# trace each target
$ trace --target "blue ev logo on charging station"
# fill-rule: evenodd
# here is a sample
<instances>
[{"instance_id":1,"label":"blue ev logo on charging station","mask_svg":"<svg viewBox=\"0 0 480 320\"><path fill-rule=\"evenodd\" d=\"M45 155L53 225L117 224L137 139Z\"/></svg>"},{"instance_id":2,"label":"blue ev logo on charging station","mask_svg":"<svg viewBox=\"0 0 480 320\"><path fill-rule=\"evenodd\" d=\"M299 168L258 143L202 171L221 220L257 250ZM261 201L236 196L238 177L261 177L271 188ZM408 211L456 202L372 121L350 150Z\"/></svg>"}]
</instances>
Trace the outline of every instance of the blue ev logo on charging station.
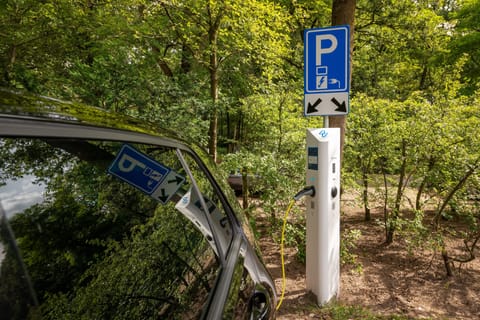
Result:
<instances>
[{"instance_id":1,"label":"blue ev logo on charging station","mask_svg":"<svg viewBox=\"0 0 480 320\"><path fill-rule=\"evenodd\" d=\"M309 29L304 31L304 82L305 104L305 115L340 115L348 113L348 97L350 77L350 44L349 25L324 28Z\"/></svg>"}]
</instances>

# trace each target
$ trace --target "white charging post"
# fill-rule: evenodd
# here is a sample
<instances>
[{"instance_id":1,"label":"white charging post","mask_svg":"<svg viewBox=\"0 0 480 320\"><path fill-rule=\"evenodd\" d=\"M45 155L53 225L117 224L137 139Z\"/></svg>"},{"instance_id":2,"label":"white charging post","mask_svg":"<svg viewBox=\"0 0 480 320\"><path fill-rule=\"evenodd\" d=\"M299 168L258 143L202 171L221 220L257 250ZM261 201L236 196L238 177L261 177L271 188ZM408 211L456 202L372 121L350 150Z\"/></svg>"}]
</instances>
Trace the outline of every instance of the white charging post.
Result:
<instances>
[{"instance_id":1,"label":"white charging post","mask_svg":"<svg viewBox=\"0 0 480 320\"><path fill-rule=\"evenodd\" d=\"M307 135L306 139L307 149L306 185L314 186L316 194L312 197L306 197L306 280L307 289L312 291L316 295L318 304L323 305L339 294L340 270L340 128L322 128L320 129L307 129Z\"/></svg>"}]
</instances>

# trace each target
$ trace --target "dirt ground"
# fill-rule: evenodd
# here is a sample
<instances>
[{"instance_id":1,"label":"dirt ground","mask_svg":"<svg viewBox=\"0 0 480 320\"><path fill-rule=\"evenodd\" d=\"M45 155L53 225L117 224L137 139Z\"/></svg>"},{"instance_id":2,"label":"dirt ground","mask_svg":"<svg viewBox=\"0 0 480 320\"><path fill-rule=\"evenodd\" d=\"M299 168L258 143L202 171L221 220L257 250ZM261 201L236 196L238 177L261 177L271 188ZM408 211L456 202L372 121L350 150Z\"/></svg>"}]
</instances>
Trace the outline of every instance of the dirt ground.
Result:
<instances>
[{"instance_id":1,"label":"dirt ground","mask_svg":"<svg viewBox=\"0 0 480 320\"><path fill-rule=\"evenodd\" d=\"M356 242L357 246L352 253L356 254L357 266L361 266L361 272L353 265L342 266L340 289L338 300L341 304L361 306L379 315L402 315L415 319L480 319L480 257L469 263L462 265L454 277L447 277L441 257L428 251L407 252L405 242L399 239L389 246L384 245L384 228L374 221L381 218L380 213L374 214L371 222L364 222L363 212L360 208L346 207L342 203L341 231L356 229L361 230L361 236ZM287 283L285 297L281 307L277 312L277 319L310 319L321 318L315 312L315 297L305 289L305 266L296 257L297 248L285 247L285 259ZM261 236L259 241L267 267L275 280L278 294L282 285L279 244L274 241L265 228L267 220L259 218L256 223ZM452 242L451 246L461 246Z\"/></svg>"}]
</instances>

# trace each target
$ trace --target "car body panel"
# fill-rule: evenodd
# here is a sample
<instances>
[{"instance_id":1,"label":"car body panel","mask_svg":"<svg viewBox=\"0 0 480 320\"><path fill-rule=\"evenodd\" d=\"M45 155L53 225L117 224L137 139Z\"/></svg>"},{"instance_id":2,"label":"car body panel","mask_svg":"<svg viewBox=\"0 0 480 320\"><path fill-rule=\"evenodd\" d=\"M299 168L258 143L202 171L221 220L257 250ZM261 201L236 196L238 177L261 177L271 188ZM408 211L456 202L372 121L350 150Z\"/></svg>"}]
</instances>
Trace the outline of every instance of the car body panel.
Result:
<instances>
[{"instance_id":1,"label":"car body panel","mask_svg":"<svg viewBox=\"0 0 480 320\"><path fill-rule=\"evenodd\" d=\"M261 319L274 317L274 305L276 297L274 284L252 245L251 232L243 216L232 191L228 186L226 176L217 172L215 165L201 147L177 137L175 133L157 128L153 125L143 123L134 119L108 113L103 110L82 105L0 88L0 137L9 138L24 137L46 139L80 139L87 141L111 141L167 147L176 150L181 162L184 153L191 157L210 183L213 191L218 197L231 226L233 234L231 242L214 233L214 241L217 245L220 268L213 293L209 297L208 307L203 310L202 317L210 319L222 318L233 281L236 267L240 261L255 284L254 295L262 294L268 302L256 313ZM212 218L206 214L205 227L213 226ZM201 207L207 210L206 200L200 199ZM195 177L191 176L192 186L199 188L196 184ZM217 244L227 241L229 246ZM249 310L255 308L250 305Z\"/></svg>"}]
</instances>

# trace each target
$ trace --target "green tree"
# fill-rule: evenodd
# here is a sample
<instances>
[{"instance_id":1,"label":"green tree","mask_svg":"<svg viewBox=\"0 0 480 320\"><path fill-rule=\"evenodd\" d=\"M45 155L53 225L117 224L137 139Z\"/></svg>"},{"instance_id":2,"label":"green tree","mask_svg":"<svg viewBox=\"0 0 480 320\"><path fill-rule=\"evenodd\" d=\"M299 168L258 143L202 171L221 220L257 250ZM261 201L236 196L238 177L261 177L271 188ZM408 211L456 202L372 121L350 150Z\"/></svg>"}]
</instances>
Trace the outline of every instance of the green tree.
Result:
<instances>
[{"instance_id":1,"label":"green tree","mask_svg":"<svg viewBox=\"0 0 480 320\"><path fill-rule=\"evenodd\" d=\"M347 168L359 173L364 186L363 200L367 218L369 208L368 187L369 177L374 176L380 170L384 177L383 193L386 242L391 244L396 233L400 232L414 243L441 251L448 275L453 274L452 263L464 263L473 260L472 253L478 242L477 206L472 198L478 187L479 152L476 137L478 133L478 117L473 116L478 107L475 98L456 97L457 91L451 89L448 93L436 93L432 103L430 94L414 93L404 102L398 102L358 96L354 101L356 107L351 114L352 119L347 147ZM445 242L447 234L464 240L466 256L461 257L450 254ZM408 202L405 194L406 188L417 188L416 201ZM468 228L469 232L462 232L457 225L448 222L452 219L461 220ZM427 209L425 204L436 205L435 210ZM455 88L454 81L446 88ZM404 211L413 212L413 215L404 215ZM432 232L428 232L430 224L434 226Z\"/></svg>"},{"instance_id":2,"label":"green tree","mask_svg":"<svg viewBox=\"0 0 480 320\"><path fill-rule=\"evenodd\" d=\"M443 6L439 6L437 1L424 1L416 2L408 0L360 1L357 18L356 29L356 44L353 64L355 72L352 81L352 92L364 92L371 96L383 98L405 100L413 91L422 90L429 91L436 80L434 74L437 70L442 70L442 58L451 39L449 23L445 18ZM440 7L443 9L433 10Z\"/></svg>"},{"instance_id":3,"label":"green tree","mask_svg":"<svg viewBox=\"0 0 480 320\"><path fill-rule=\"evenodd\" d=\"M345 164L347 171L351 172L360 178L362 188L362 201L365 213L365 220L368 221L371 219L370 197L372 176L377 175L382 171L379 167L394 148L392 144L392 134L390 125L395 121L395 109L394 102L383 99L378 99L358 94L352 101L353 110L349 115L349 127L347 134L345 153Z\"/></svg>"},{"instance_id":4,"label":"green tree","mask_svg":"<svg viewBox=\"0 0 480 320\"><path fill-rule=\"evenodd\" d=\"M480 32L478 29L478 22L480 18L480 1L476 0L467 0L461 2L462 4L458 11L453 14L456 24L452 24L451 27L455 31L455 35L450 47L451 49L451 58L458 59L466 59L467 63L462 73L464 82L466 87L466 93L471 94L479 88L480 61L477 59L480 55L479 46L480 48Z\"/></svg>"}]
</instances>

